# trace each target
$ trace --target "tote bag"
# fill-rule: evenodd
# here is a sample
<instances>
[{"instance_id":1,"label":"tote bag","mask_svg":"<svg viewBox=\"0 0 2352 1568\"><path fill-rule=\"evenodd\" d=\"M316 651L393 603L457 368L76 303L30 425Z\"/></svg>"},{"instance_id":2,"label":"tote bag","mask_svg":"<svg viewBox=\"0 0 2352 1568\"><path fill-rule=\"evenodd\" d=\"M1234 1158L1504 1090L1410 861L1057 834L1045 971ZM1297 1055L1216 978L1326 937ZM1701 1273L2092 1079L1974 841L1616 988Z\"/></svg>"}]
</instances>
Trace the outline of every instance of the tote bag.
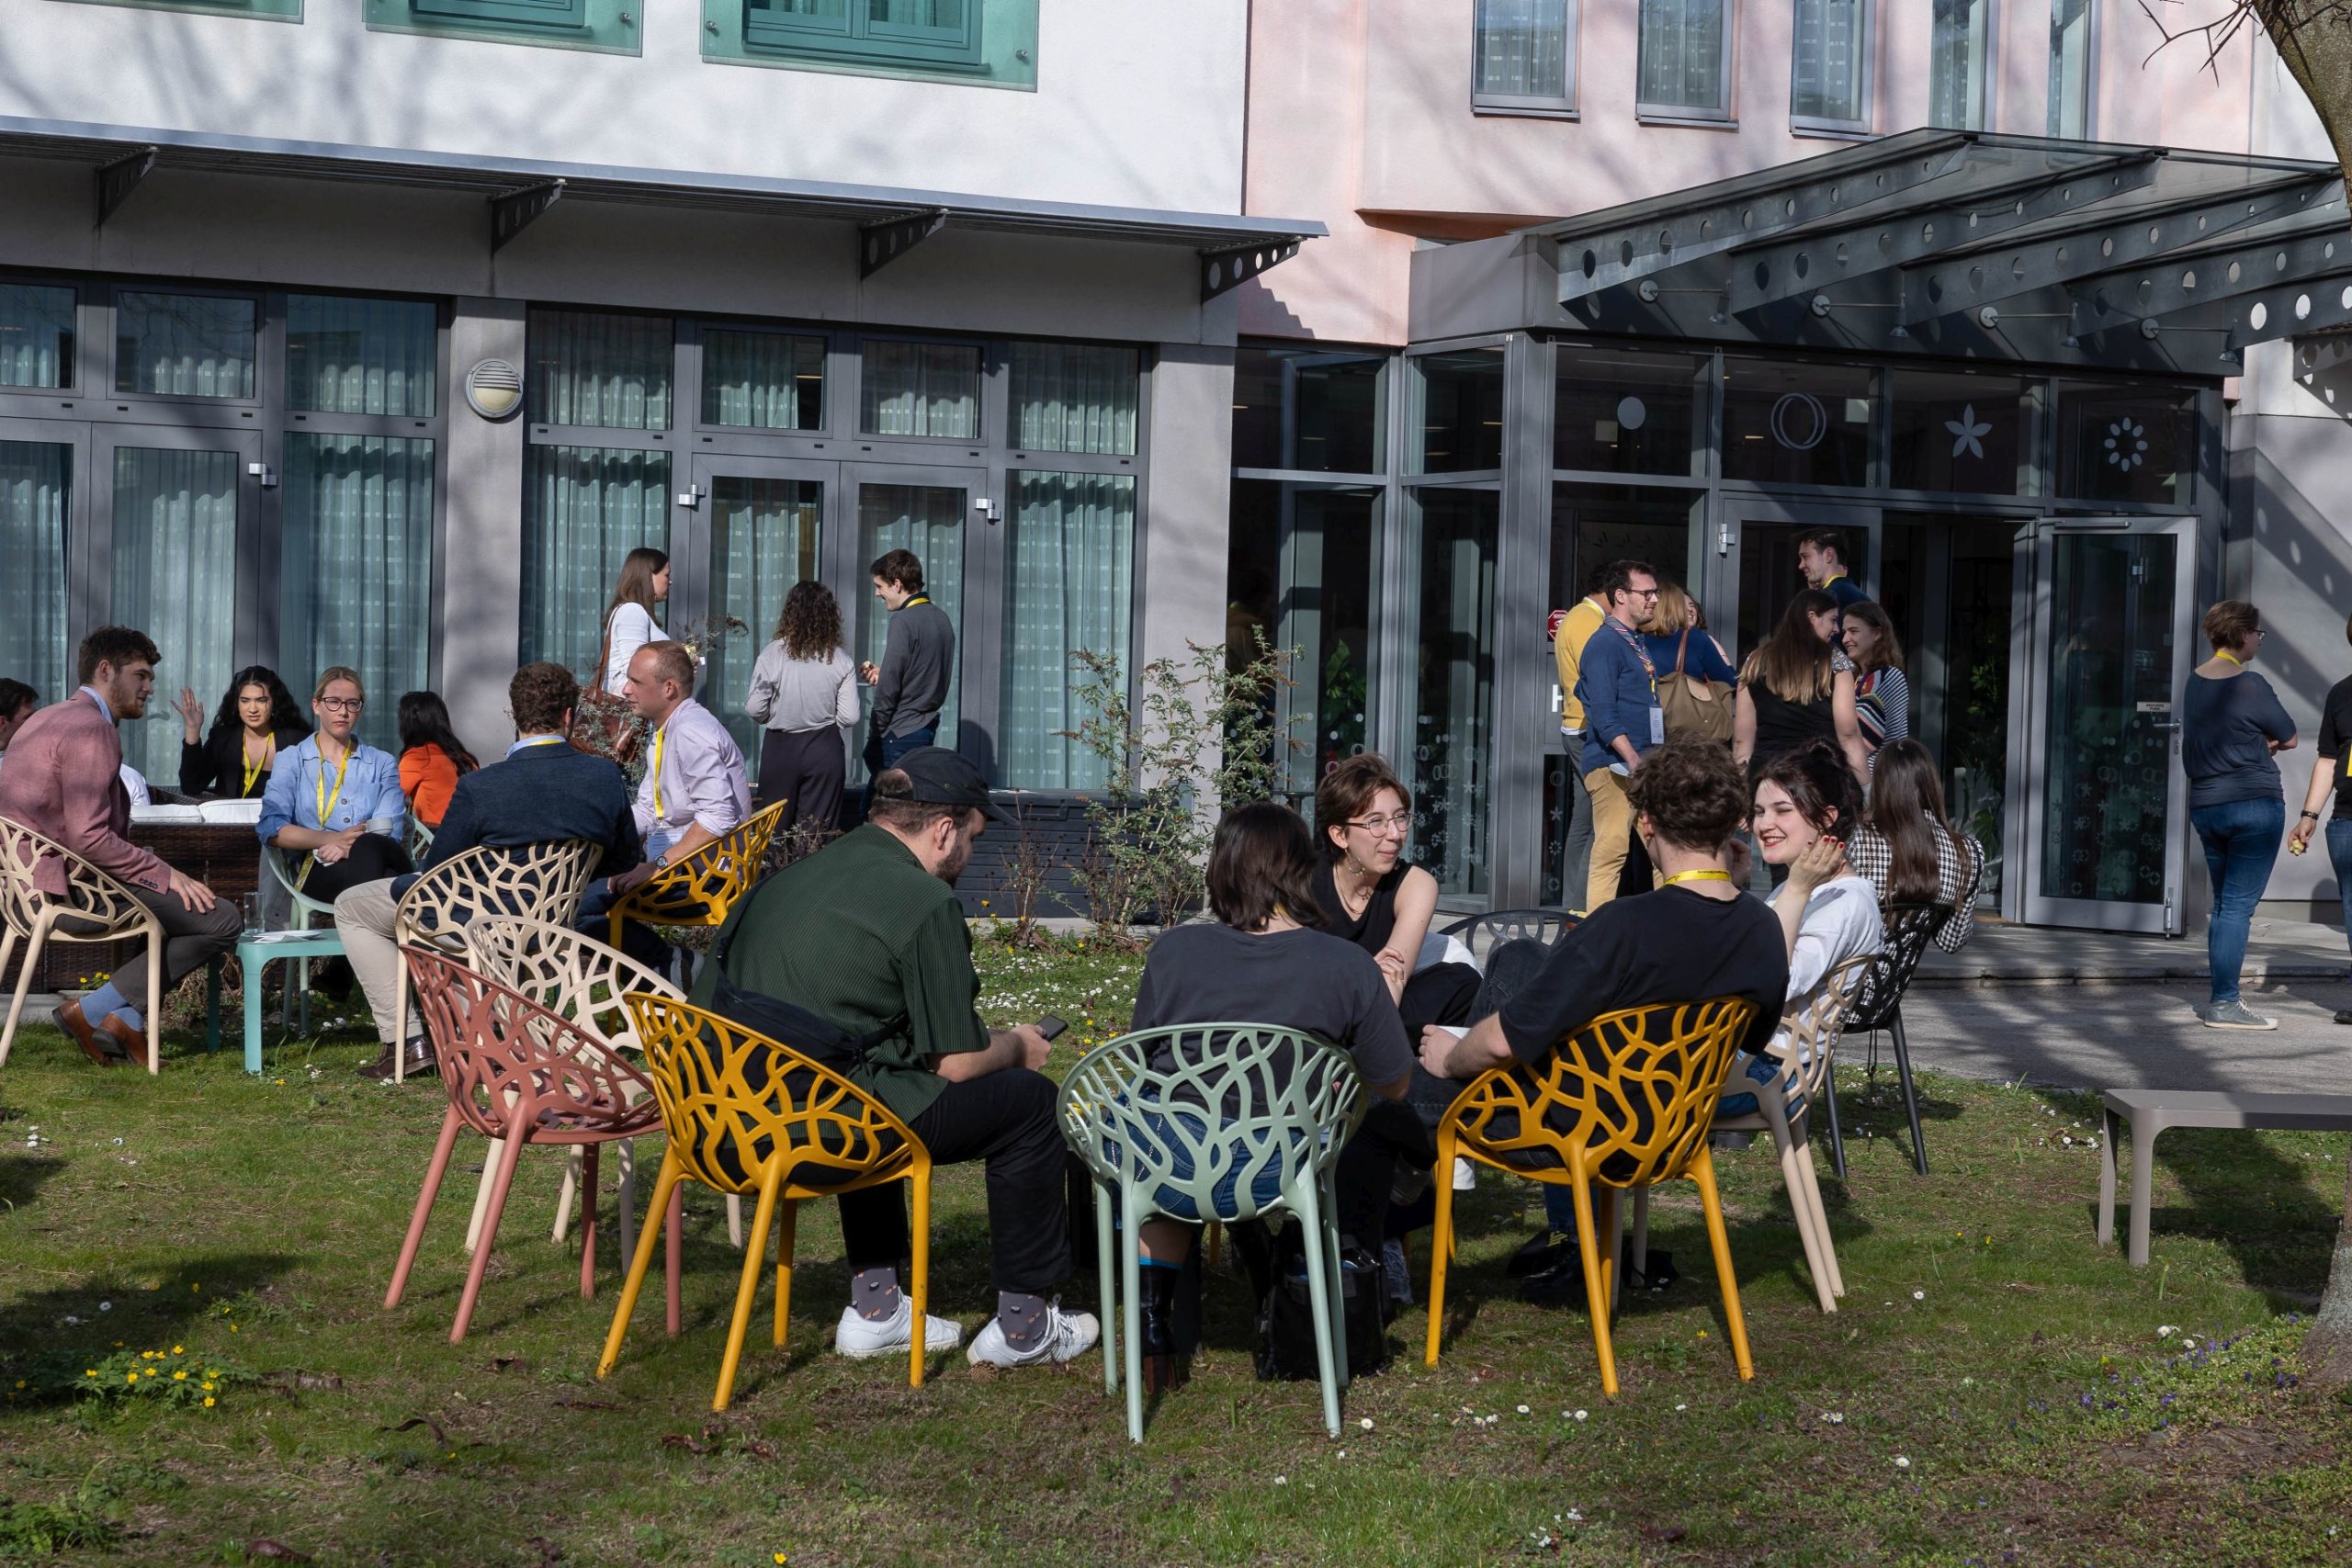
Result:
<instances>
[{"instance_id":1,"label":"tote bag","mask_svg":"<svg viewBox=\"0 0 2352 1568\"><path fill-rule=\"evenodd\" d=\"M1686 627L1681 637L1673 671L1657 677L1657 691L1668 737L1694 736L1727 744L1733 737L1733 717L1730 687L1719 687L1705 677L1685 672L1684 666L1690 630Z\"/></svg>"}]
</instances>

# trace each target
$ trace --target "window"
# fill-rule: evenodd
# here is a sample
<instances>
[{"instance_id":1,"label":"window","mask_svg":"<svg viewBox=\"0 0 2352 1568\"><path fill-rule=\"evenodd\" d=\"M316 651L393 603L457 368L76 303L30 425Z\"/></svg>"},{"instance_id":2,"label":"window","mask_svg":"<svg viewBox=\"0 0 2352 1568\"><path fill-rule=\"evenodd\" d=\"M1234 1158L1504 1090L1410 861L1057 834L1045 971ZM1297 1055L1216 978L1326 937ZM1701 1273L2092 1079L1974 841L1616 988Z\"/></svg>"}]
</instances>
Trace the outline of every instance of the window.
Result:
<instances>
[{"instance_id":1,"label":"window","mask_svg":"<svg viewBox=\"0 0 2352 1568\"><path fill-rule=\"evenodd\" d=\"M742 712L742 694L749 689L752 667L778 622L786 594L800 581L820 579L820 547L825 486L818 480L721 475L714 479L708 503L711 531L711 602L715 614L741 621L747 629L718 640L711 653L704 691L719 696L709 705L721 715L756 776L763 742L763 727Z\"/></svg>"},{"instance_id":2,"label":"window","mask_svg":"<svg viewBox=\"0 0 2352 1568\"><path fill-rule=\"evenodd\" d=\"M1290 348L1257 348L1245 345L1236 353L1234 458L1236 467L1374 474L1384 471L1386 425L1384 392L1386 356Z\"/></svg>"},{"instance_id":3,"label":"window","mask_svg":"<svg viewBox=\"0 0 2352 1568\"><path fill-rule=\"evenodd\" d=\"M421 33L502 42L633 54L642 52L638 18L643 7L641 0L365 0L364 15L371 30Z\"/></svg>"},{"instance_id":4,"label":"window","mask_svg":"<svg viewBox=\"0 0 2352 1568\"><path fill-rule=\"evenodd\" d=\"M251 400L254 395L256 309L253 299L124 290L116 295L117 355L115 389L117 393Z\"/></svg>"},{"instance_id":5,"label":"window","mask_svg":"<svg viewBox=\"0 0 2352 1568\"><path fill-rule=\"evenodd\" d=\"M0 283L0 387L61 389L74 384L76 292L70 288Z\"/></svg>"},{"instance_id":6,"label":"window","mask_svg":"<svg viewBox=\"0 0 2352 1568\"><path fill-rule=\"evenodd\" d=\"M2150 389L2063 380L2057 386L2058 435L2058 493L2064 497L2109 502L2188 505L2193 501L2199 420L2196 393L2185 389Z\"/></svg>"},{"instance_id":7,"label":"window","mask_svg":"<svg viewBox=\"0 0 2352 1568\"><path fill-rule=\"evenodd\" d=\"M1490 890L1495 703L1497 551L1499 529L1499 494L1490 490L1442 489L1418 491L1420 537L1417 626L1406 645L1419 649L1412 737L1413 858L1437 876L1441 892L1475 895Z\"/></svg>"},{"instance_id":8,"label":"window","mask_svg":"<svg viewBox=\"0 0 2352 1568\"><path fill-rule=\"evenodd\" d=\"M1893 411L1889 481L1896 489L1951 491L1994 494L2019 493L2019 456L2027 451L2034 404L2028 382L2018 377L2002 374L1897 369L1889 373Z\"/></svg>"},{"instance_id":9,"label":"window","mask_svg":"<svg viewBox=\"0 0 2352 1568\"><path fill-rule=\"evenodd\" d=\"M870 482L858 485L858 548L855 558L860 569L893 548L905 548L916 556L923 569L926 594L949 619L957 633L959 666L967 646L964 641L966 587L964 521L970 491L962 487ZM860 592L857 597L857 660L879 664L886 649L889 615L871 594ZM935 726L938 743L954 750L960 737L960 681L955 681Z\"/></svg>"},{"instance_id":10,"label":"window","mask_svg":"<svg viewBox=\"0 0 2352 1568\"><path fill-rule=\"evenodd\" d=\"M977 344L877 339L865 341L862 348L861 431L865 434L973 440L978 436L983 355Z\"/></svg>"},{"instance_id":11,"label":"window","mask_svg":"<svg viewBox=\"0 0 2352 1568\"><path fill-rule=\"evenodd\" d=\"M823 338L797 336L767 331L707 328L702 333L702 423L709 426L791 431L820 431L824 428L823 383L826 346Z\"/></svg>"},{"instance_id":12,"label":"window","mask_svg":"<svg viewBox=\"0 0 2352 1568\"><path fill-rule=\"evenodd\" d=\"M702 0L704 57L739 63L920 77L1034 90L1037 79L1038 0Z\"/></svg>"},{"instance_id":13,"label":"window","mask_svg":"<svg viewBox=\"0 0 2352 1568\"><path fill-rule=\"evenodd\" d=\"M1012 413L1010 446L1023 451L1131 455L1136 452L1139 391L1139 357L1136 350L1118 346L1025 342L1013 344L1011 353Z\"/></svg>"},{"instance_id":14,"label":"window","mask_svg":"<svg viewBox=\"0 0 2352 1568\"><path fill-rule=\"evenodd\" d=\"M2095 0L2052 0L2047 133L2053 137L2089 139L2093 126L2094 54L2097 39Z\"/></svg>"},{"instance_id":15,"label":"window","mask_svg":"<svg viewBox=\"0 0 2352 1568\"><path fill-rule=\"evenodd\" d=\"M436 412L437 379L436 307L427 302L298 294L287 298L287 408L301 412L430 417Z\"/></svg>"},{"instance_id":16,"label":"window","mask_svg":"<svg viewBox=\"0 0 2352 1568\"><path fill-rule=\"evenodd\" d=\"M1498 348L1426 355L1413 360L1421 378L1422 408L1419 471L1426 473L1479 471L1500 468L1505 354Z\"/></svg>"},{"instance_id":17,"label":"window","mask_svg":"<svg viewBox=\"0 0 2352 1568\"><path fill-rule=\"evenodd\" d=\"M1797 0L1794 11L1790 107L1792 125L1798 128L1860 131L1869 129L1870 0Z\"/></svg>"},{"instance_id":18,"label":"window","mask_svg":"<svg viewBox=\"0 0 2352 1568\"><path fill-rule=\"evenodd\" d=\"M1870 457L1876 400L1872 372L1865 367L1809 363L1768 362L1726 355L1724 363L1722 473L1725 479L1802 484L1860 486L1870 483Z\"/></svg>"},{"instance_id":19,"label":"window","mask_svg":"<svg viewBox=\"0 0 2352 1568\"><path fill-rule=\"evenodd\" d=\"M1091 716L1075 694L1071 655L1082 649L1117 656L1122 671L1129 667L1136 482L1131 475L1018 471L1012 476L1012 500L1003 624L1004 648L997 777L1008 788L1099 789L1108 782L1103 762L1071 736Z\"/></svg>"},{"instance_id":20,"label":"window","mask_svg":"<svg viewBox=\"0 0 2352 1568\"><path fill-rule=\"evenodd\" d=\"M1730 0L1640 0L1637 55L1637 110L1643 117L1669 119L1727 120L1731 118L1729 85Z\"/></svg>"},{"instance_id":21,"label":"window","mask_svg":"<svg viewBox=\"0 0 2352 1568\"><path fill-rule=\"evenodd\" d=\"M216 15L299 22L302 13L302 0L93 0L93 3L136 6L140 7L198 12Z\"/></svg>"},{"instance_id":22,"label":"window","mask_svg":"<svg viewBox=\"0 0 2352 1568\"><path fill-rule=\"evenodd\" d=\"M639 546L668 549L670 454L656 450L536 445L526 447L521 649L522 661L551 660L595 683L602 672L594 668L603 638L603 615L628 551Z\"/></svg>"},{"instance_id":23,"label":"window","mask_svg":"<svg viewBox=\"0 0 2352 1568\"><path fill-rule=\"evenodd\" d=\"M1693 355L1642 353L1562 344L1557 351L1554 430L1555 468L1682 476L1694 473L1693 433L1707 360Z\"/></svg>"},{"instance_id":24,"label":"window","mask_svg":"<svg viewBox=\"0 0 2352 1568\"><path fill-rule=\"evenodd\" d=\"M1994 32L1991 21L1995 0L1933 0L1929 70L1929 124L1962 130L1984 130L1990 122L1989 95Z\"/></svg>"},{"instance_id":25,"label":"window","mask_svg":"<svg viewBox=\"0 0 2352 1568\"><path fill-rule=\"evenodd\" d=\"M372 699L363 713L360 739L398 754L396 698L402 693L429 686L433 589L435 444L431 440L294 433L286 437L280 570L278 667L302 672L346 663L358 671Z\"/></svg>"},{"instance_id":26,"label":"window","mask_svg":"<svg viewBox=\"0 0 2352 1568\"><path fill-rule=\"evenodd\" d=\"M665 317L534 310L528 317L529 418L533 423L660 431L672 425L673 321Z\"/></svg>"},{"instance_id":27,"label":"window","mask_svg":"<svg viewBox=\"0 0 2352 1568\"><path fill-rule=\"evenodd\" d=\"M161 669L197 685L232 669L237 592L237 529L242 465L235 451L148 448L122 446L115 451L111 525L112 592L108 614L113 622L144 628L163 655ZM151 778L175 780L179 755L179 731L162 722L125 726L122 734L126 762Z\"/></svg>"},{"instance_id":28,"label":"window","mask_svg":"<svg viewBox=\"0 0 2352 1568\"><path fill-rule=\"evenodd\" d=\"M73 479L73 447L62 444L0 441L0 556L10 567L0 578L0 668L34 687L47 701L71 689L73 668L67 633L67 531Z\"/></svg>"},{"instance_id":29,"label":"window","mask_svg":"<svg viewBox=\"0 0 2352 1568\"><path fill-rule=\"evenodd\" d=\"M1577 0L1477 0L1474 40L1474 106L1482 108L1563 113L1575 109Z\"/></svg>"}]
</instances>

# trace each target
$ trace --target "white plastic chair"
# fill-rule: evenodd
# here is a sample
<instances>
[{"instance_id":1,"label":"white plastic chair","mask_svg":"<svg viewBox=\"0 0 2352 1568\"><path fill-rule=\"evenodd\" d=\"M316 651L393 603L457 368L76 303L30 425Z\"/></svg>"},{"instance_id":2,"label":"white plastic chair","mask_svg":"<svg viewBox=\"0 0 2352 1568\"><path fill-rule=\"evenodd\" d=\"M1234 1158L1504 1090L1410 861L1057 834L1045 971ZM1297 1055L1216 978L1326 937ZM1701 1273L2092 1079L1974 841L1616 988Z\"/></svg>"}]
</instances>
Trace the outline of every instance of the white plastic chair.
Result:
<instances>
[{"instance_id":1,"label":"white plastic chair","mask_svg":"<svg viewBox=\"0 0 2352 1568\"><path fill-rule=\"evenodd\" d=\"M146 1030L150 1074L158 1073L164 933L154 915L121 882L51 840L13 820L0 818L0 916L7 928L0 942L0 972L5 970L20 937L28 944L4 1027L0 1027L0 1066L4 1066L44 945L51 941L91 945L142 937L147 946ZM35 868L44 855L55 855L65 867L67 888L62 899L42 892L34 880ZM96 931L77 932L60 928L59 921L69 919L96 923Z\"/></svg>"}]
</instances>

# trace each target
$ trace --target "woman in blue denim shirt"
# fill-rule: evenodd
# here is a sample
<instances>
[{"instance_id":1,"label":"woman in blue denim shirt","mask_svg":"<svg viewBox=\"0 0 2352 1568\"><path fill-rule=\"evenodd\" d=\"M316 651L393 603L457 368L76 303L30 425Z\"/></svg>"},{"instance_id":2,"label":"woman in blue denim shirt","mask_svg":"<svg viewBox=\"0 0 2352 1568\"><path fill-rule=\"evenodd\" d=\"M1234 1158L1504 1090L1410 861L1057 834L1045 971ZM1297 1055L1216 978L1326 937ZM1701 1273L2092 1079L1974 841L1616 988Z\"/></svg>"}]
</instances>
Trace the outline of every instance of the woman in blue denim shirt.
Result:
<instances>
[{"instance_id":1,"label":"woman in blue denim shirt","mask_svg":"<svg viewBox=\"0 0 2352 1568\"><path fill-rule=\"evenodd\" d=\"M357 671L338 665L321 674L311 701L318 729L294 748L280 752L273 768L256 829L263 842L288 853L305 897L330 904L347 887L404 874L413 868L399 839L407 816L397 761L389 753L357 741L353 735L366 699Z\"/></svg>"},{"instance_id":2,"label":"woman in blue denim shirt","mask_svg":"<svg viewBox=\"0 0 2352 1568\"><path fill-rule=\"evenodd\" d=\"M2241 998L2240 977L2253 915L2278 854L2285 827L2282 783L2274 754L2295 746L2295 728L2267 680L2247 669L2264 640L2258 612L2250 603L2230 600L2214 604L2203 617L2203 629L2215 656L2191 672L2182 706L2182 762L2189 783L2190 819L2204 849L2214 892L2208 935L2211 1000L2199 1016L2211 1028L2275 1030L2277 1022L2247 1009Z\"/></svg>"}]
</instances>

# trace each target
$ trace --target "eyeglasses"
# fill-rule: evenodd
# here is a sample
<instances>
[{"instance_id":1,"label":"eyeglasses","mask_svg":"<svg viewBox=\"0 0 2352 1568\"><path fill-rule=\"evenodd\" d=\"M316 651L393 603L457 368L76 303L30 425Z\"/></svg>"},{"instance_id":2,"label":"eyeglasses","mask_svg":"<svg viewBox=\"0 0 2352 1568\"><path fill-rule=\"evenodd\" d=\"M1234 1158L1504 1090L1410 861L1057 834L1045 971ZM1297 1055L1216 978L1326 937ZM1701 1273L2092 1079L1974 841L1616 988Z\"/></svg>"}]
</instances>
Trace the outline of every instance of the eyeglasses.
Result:
<instances>
[{"instance_id":1,"label":"eyeglasses","mask_svg":"<svg viewBox=\"0 0 2352 1568\"><path fill-rule=\"evenodd\" d=\"M319 698L317 703L320 707L341 713L356 713L364 707L364 699Z\"/></svg>"},{"instance_id":2,"label":"eyeglasses","mask_svg":"<svg viewBox=\"0 0 2352 1568\"><path fill-rule=\"evenodd\" d=\"M1348 821L1347 827L1363 829L1379 836L1393 830L1409 830L1411 819L1409 814L1402 812L1391 815L1370 817Z\"/></svg>"}]
</instances>

